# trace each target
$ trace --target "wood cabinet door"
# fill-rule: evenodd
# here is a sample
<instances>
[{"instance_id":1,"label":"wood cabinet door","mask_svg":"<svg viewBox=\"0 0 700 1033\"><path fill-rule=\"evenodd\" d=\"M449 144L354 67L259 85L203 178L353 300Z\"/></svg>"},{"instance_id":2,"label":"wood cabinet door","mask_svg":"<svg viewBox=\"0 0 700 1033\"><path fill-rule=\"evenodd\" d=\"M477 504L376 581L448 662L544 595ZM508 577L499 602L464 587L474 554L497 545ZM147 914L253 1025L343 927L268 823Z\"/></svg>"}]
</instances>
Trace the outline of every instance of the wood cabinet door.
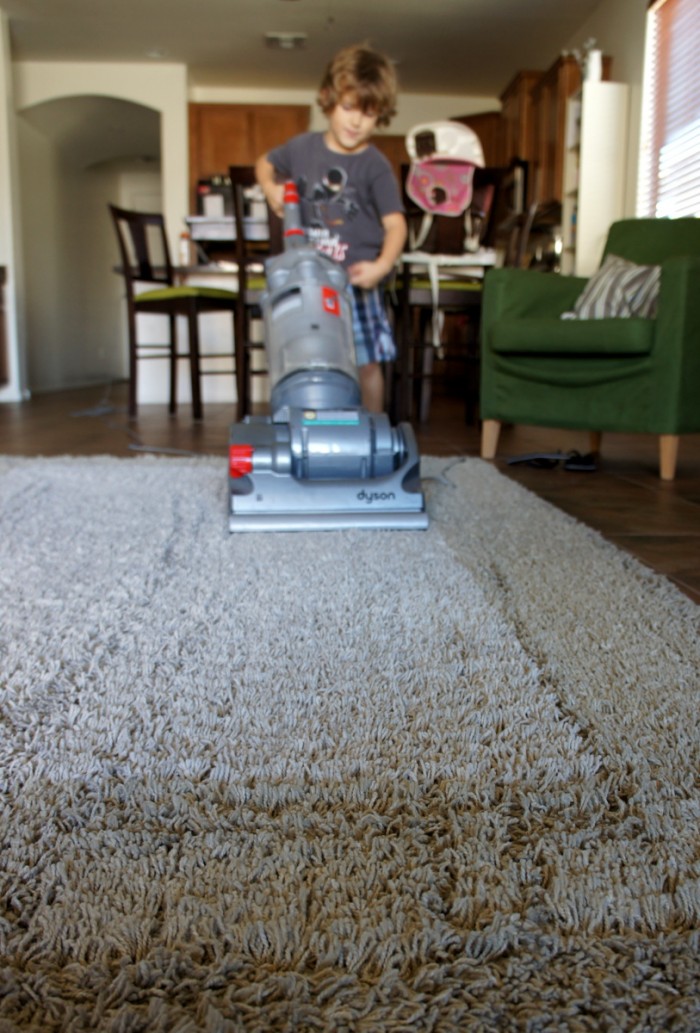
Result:
<instances>
[{"instance_id":1,"label":"wood cabinet door","mask_svg":"<svg viewBox=\"0 0 700 1033\"><path fill-rule=\"evenodd\" d=\"M402 187L402 167L409 163L409 157L405 142L405 137L401 135L382 133L378 133L372 137L372 143L388 159L391 164L398 182Z\"/></svg>"},{"instance_id":2,"label":"wood cabinet door","mask_svg":"<svg viewBox=\"0 0 700 1033\"><path fill-rule=\"evenodd\" d=\"M503 124L504 128L504 157L506 165L512 158L519 158L529 162L535 159L535 143L533 117L532 90L543 74L539 71L526 70L518 73L501 95Z\"/></svg>"},{"instance_id":3,"label":"wood cabinet door","mask_svg":"<svg viewBox=\"0 0 700 1033\"><path fill-rule=\"evenodd\" d=\"M227 174L230 165L251 165L266 150L307 129L310 123L310 110L308 106L294 105L249 105L206 103L191 103L189 107L189 175L192 211L195 210L197 181L203 178Z\"/></svg>"},{"instance_id":4,"label":"wood cabinet door","mask_svg":"<svg viewBox=\"0 0 700 1033\"><path fill-rule=\"evenodd\" d=\"M308 130L310 123L310 111L308 107L296 106L257 106L250 111L251 127L251 138L254 152L251 158L251 164L262 154L292 137Z\"/></svg>"},{"instance_id":5,"label":"wood cabinet door","mask_svg":"<svg viewBox=\"0 0 700 1033\"><path fill-rule=\"evenodd\" d=\"M452 120L468 126L478 137L482 147L486 166L499 166L505 163L504 142L504 126L501 112L496 111L463 116L453 116Z\"/></svg>"},{"instance_id":6,"label":"wood cabinet door","mask_svg":"<svg viewBox=\"0 0 700 1033\"><path fill-rule=\"evenodd\" d=\"M190 105L190 140L197 178L223 174L231 164L248 164L251 147L248 111L242 107L213 104L211 105Z\"/></svg>"},{"instance_id":7,"label":"wood cabinet door","mask_svg":"<svg viewBox=\"0 0 700 1033\"><path fill-rule=\"evenodd\" d=\"M579 65L573 57L567 56L558 59L542 76L533 89L533 97L535 134L536 186L535 198L542 203L553 201L561 202L563 198L563 178L566 102L573 92L580 88L581 78Z\"/></svg>"}]
</instances>

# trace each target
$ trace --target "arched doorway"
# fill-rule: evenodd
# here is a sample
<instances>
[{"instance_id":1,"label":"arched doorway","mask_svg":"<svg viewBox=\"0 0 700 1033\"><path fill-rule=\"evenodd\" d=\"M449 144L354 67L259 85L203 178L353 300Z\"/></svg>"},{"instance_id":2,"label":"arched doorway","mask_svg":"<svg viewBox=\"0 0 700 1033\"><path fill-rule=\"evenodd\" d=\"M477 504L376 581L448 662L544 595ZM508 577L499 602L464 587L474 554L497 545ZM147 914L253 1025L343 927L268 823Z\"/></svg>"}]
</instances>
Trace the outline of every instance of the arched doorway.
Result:
<instances>
[{"instance_id":1,"label":"arched doorway","mask_svg":"<svg viewBox=\"0 0 700 1033\"><path fill-rule=\"evenodd\" d=\"M18 148L21 183L21 215L25 294L26 351L28 386L31 391L53 390L123 378L126 374L121 281L112 271L117 259L116 244L107 209L108 202L159 209L161 205L160 112L144 105L112 97L83 95L48 100L21 110L18 120Z\"/></svg>"}]
</instances>

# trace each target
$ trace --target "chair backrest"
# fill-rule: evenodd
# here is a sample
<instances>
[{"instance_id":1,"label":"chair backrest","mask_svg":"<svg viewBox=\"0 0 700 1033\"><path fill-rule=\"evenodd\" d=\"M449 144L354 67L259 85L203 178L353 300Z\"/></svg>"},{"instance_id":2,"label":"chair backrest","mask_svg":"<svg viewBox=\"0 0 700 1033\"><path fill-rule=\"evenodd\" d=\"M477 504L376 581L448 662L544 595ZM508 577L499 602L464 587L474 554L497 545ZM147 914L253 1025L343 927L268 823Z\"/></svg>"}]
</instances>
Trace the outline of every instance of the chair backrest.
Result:
<instances>
[{"instance_id":1,"label":"chair backrest","mask_svg":"<svg viewBox=\"0 0 700 1033\"><path fill-rule=\"evenodd\" d=\"M525 211L512 215L509 221L506 244L503 261L504 267L524 268L530 237L539 208L537 202L533 201Z\"/></svg>"},{"instance_id":2,"label":"chair backrest","mask_svg":"<svg viewBox=\"0 0 700 1033\"><path fill-rule=\"evenodd\" d=\"M163 214L157 213L147 213L119 208L110 203L109 208L116 231L120 254L122 270L129 289L137 282L151 282L166 286L173 286L174 278Z\"/></svg>"},{"instance_id":3,"label":"chair backrest","mask_svg":"<svg viewBox=\"0 0 700 1033\"><path fill-rule=\"evenodd\" d=\"M492 192L491 203L482 237L482 246L495 247L502 243L502 238L508 236L510 224L514 218L523 214L526 209L526 196L528 172L528 163L520 159L513 159L508 166L490 166L474 171L475 195L490 188ZM504 231L504 225L509 228Z\"/></svg>"},{"instance_id":4,"label":"chair backrest","mask_svg":"<svg viewBox=\"0 0 700 1033\"><path fill-rule=\"evenodd\" d=\"M700 255L700 219L691 217L677 219L651 218L624 219L611 224L603 255L613 254L639 264L661 264L666 258L688 255Z\"/></svg>"},{"instance_id":5,"label":"chair backrest","mask_svg":"<svg viewBox=\"0 0 700 1033\"><path fill-rule=\"evenodd\" d=\"M282 220L278 217L266 205L269 235L267 241L253 241L248 239L245 219L249 205L248 193L257 184L254 166L230 166L229 171L233 200L234 223L236 232L235 249L237 263L244 266L252 261L261 261L261 257L280 253L283 249L283 229Z\"/></svg>"}]
</instances>

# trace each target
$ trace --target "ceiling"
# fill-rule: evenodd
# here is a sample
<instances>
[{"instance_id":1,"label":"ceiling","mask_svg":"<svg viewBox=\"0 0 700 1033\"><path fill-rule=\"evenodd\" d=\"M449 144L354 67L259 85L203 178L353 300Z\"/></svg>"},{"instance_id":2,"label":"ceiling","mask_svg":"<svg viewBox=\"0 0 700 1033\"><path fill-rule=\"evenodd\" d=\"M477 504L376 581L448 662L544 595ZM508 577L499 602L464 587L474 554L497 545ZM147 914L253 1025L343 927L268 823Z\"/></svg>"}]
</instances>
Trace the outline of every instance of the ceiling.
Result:
<instances>
[{"instance_id":1,"label":"ceiling","mask_svg":"<svg viewBox=\"0 0 700 1033\"><path fill-rule=\"evenodd\" d=\"M397 62L402 91L409 93L497 97L518 69L546 69L565 47L584 43L581 27L603 0L115 0L0 0L9 20L12 58L21 61L168 61L188 65L191 85L315 89L328 59L342 45L367 40ZM308 39L301 50L273 50L264 45L267 32L304 33Z\"/></svg>"}]
</instances>

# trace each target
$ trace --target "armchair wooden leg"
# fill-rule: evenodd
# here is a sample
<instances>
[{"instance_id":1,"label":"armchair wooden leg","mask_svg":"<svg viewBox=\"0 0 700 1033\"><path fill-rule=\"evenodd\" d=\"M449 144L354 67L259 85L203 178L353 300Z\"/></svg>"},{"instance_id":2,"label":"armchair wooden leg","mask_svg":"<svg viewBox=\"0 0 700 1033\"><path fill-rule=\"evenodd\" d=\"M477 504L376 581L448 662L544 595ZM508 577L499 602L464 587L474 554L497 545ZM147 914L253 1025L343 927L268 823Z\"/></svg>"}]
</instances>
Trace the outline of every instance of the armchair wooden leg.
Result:
<instances>
[{"instance_id":1,"label":"armchair wooden leg","mask_svg":"<svg viewBox=\"0 0 700 1033\"><path fill-rule=\"evenodd\" d=\"M660 470L660 478L666 481L670 481L674 480L675 476L679 443L679 436L661 434L659 440Z\"/></svg>"},{"instance_id":2,"label":"armchair wooden leg","mask_svg":"<svg viewBox=\"0 0 700 1033\"><path fill-rule=\"evenodd\" d=\"M597 431L589 431L589 448L590 452L596 455L600 454L602 441L602 433Z\"/></svg>"},{"instance_id":3,"label":"armchair wooden leg","mask_svg":"<svg viewBox=\"0 0 700 1033\"><path fill-rule=\"evenodd\" d=\"M482 422L481 445L481 458L490 460L495 458L501 426L501 421L486 419Z\"/></svg>"}]
</instances>

